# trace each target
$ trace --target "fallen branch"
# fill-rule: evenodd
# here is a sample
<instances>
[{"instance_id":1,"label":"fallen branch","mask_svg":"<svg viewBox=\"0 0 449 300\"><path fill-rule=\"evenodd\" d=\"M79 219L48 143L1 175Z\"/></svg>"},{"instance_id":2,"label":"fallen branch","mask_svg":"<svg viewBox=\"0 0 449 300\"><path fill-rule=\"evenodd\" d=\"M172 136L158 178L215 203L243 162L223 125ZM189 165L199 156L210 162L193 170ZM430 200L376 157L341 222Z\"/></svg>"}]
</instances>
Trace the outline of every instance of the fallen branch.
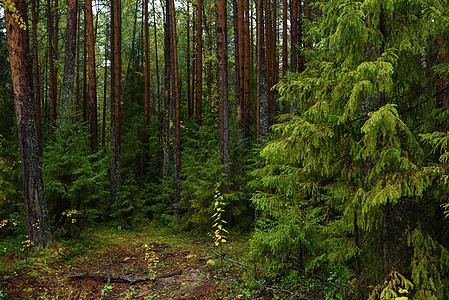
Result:
<instances>
[{"instance_id":1,"label":"fallen branch","mask_svg":"<svg viewBox=\"0 0 449 300\"><path fill-rule=\"evenodd\" d=\"M154 277L155 276L147 276L132 278L134 277L123 276L117 275L119 276L111 276L109 272L105 277L105 275L91 274L80 274L72 275L68 276L68 278L73 279L89 279L106 281L108 283L115 281L116 282L127 282L131 284L138 283L136 282L150 281L154 282L158 279L162 278L166 278L182 274L181 270L162 275Z\"/></svg>"},{"instance_id":2,"label":"fallen branch","mask_svg":"<svg viewBox=\"0 0 449 300\"><path fill-rule=\"evenodd\" d=\"M224 256L211 249L211 248L206 245L199 242L196 242L206 248L211 252L222 259L223 259L230 262L241 266L253 268L255 267L256 268L259 270L264 270L264 269L259 267L245 264L238 261L237 261L227 258Z\"/></svg>"},{"instance_id":3,"label":"fallen branch","mask_svg":"<svg viewBox=\"0 0 449 300\"><path fill-rule=\"evenodd\" d=\"M13 276L2 278L1 277L0 282L9 281L13 279L24 275L29 273L30 272L32 271L30 270L27 271Z\"/></svg>"}]
</instances>

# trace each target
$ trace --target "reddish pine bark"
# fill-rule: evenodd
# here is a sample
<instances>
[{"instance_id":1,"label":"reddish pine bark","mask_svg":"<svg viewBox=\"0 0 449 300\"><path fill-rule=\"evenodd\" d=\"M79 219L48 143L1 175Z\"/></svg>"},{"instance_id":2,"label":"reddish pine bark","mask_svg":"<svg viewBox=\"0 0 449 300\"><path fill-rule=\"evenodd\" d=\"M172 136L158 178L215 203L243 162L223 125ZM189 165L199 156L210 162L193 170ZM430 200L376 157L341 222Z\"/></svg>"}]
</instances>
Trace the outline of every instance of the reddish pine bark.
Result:
<instances>
[{"instance_id":1,"label":"reddish pine bark","mask_svg":"<svg viewBox=\"0 0 449 300\"><path fill-rule=\"evenodd\" d=\"M86 0L86 23L88 46L88 64L89 86L89 113L90 135L90 144L92 152L98 152L98 136L97 113L97 91L96 93L97 85L96 71L95 52L95 43L93 21L92 0Z\"/></svg>"},{"instance_id":2,"label":"reddish pine bark","mask_svg":"<svg viewBox=\"0 0 449 300\"><path fill-rule=\"evenodd\" d=\"M27 245L34 248L46 247L50 241L50 235L47 210L45 201L43 181L38 149L37 142L35 118L35 104L33 100L32 66L30 55L28 30L21 27L8 10L5 10L6 26L6 31L9 49L9 55L14 95L18 135L21 159L24 201L26 230L27 238ZM27 22L27 6L25 0L12 0L24 22L23 27Z\"/></svg>"},{"instance_id":3,"label":"reddish pine bark","mask_svg":"<svg viewBox=\"0 0 449 300\"><path fill-rule=\"evenodd\" d=\"M51 0L47 0L47 25L49 34L48 35L49 59L50 84L51 121L52 126L54 127L56 126L57 112L57 83L56 70L54 65L55 53L55 44L57 44L57 40L55 38L55 32L53 28L53 15L51 9Z\"/></svg>"},{"instance_id":4,"label":"reddish pine bark","mask_svg":"<svg viewBox=\"0 0 449 300\"><path fill-rule=\"evenodd\" d=\"M108 61L109 55L107 47L108 45L108 33L106 36L106 40L105 44L106 46L104 58L104 79L103 100L103 105L102 126L102 141L101 143L103 147L105 147L106 123L106 116L107 96L108 76Z\"/></svg>"},{"instance_id":5,"label":"reddish pine bark","mask_svg":"<svg viewBox=\"0 0 449 300\"><path fill-rule=\"evenodd\" d=\"M87 64L88 66L87 59L88 55L87 50L87 31L86 22L85 22L84 26L83 51L83 121L86 122L88 121L88 114L89 116L88 107L88 91L87 86L88 88L87 79L88 78L87 71Z\"/></svg>"},{"instance_id":6,"label":"reddish pine bark","mask_svg":"<svg viewBox=\"0 0 449 300\"><path fill-rule=\"evenodd\" d=\"M290 72L294 73L295 72L297 71L298 61L298 51L297 47L298 43L298 13L299 15L298 8L298 0L291 0L291 49L290 56L291 54L290 65Z\"/></svg>"},{"instance_id":7,"label":"reddish pine bark","mask_svg":"<svg viewBox=\"0 0 449 300\"><path fill-rule=\"evenodd\" d=\"M187 1L187 23L186 27L187 35L187 53L186 55L187 61L187 108L188 118L190 119L193 114L193 110L191 92L191 79L190 58L190 3L191 2Z\"/></svg>"},{"instance_id":8,"label":"reddish pine bark","mask_svg":"<svg viewBox=\"0 0 449 300\"><path fill-rule=\"evenodd\" d=\"M287 48L288 42L287 38L288 34L287 28L288 18L287 10L288 12L288 4L287 0L283 0L283 15L282 13L283 18L282 27L283 27L282 34L282 75L285 76L287 72L288 68L288 50Z\"/></svg>"},{"instance_id":9,"label":"reddish pine bark","mask_svg":"<svg viewBox=\"0 0 449 300\"><path fill-rule=\"evenodd\" d=\"M121 47L121 0L113 0L112 7L112 13L113 17L111 42L113 43L113 82L111 79L111 86L113 90L113 101L111 101L114 110L113 115L113 122L111 122L112 129L111 148L111 199L112 203L117 203L119 199L121 187L121 178L120 174L121 164L121 99L122 91L121 76L122 70Z\"/></svg>"}]
</instances>

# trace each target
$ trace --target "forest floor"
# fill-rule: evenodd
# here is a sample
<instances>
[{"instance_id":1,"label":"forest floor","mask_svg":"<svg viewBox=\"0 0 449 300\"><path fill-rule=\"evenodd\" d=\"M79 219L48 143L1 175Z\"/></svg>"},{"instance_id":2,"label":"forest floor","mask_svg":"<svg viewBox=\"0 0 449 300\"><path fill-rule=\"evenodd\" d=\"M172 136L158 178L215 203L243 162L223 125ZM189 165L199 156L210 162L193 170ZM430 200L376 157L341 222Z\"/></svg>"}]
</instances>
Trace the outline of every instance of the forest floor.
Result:
<instances>
[{"instance_id":1,"label":"forest floor","mask_svg":"<svg viewBox=\"0 0 449 300\"><path fill-rule=\"evenodd\" d=\"M243 268L227 261L221 261L211 250L219 252L217 247L208 248L205 244L211 244L209 236L201 240L185 234L173 234L146 227L144 231L134 232L115 229L99 229L83 235L81 239L62 242L55 241L46 249L36 253L13 252L0 262L0 299L173 299L270 299L265 292L249 291L245 288L242 280ZM244 238L240 237L238 241L231 241L223 248L228 257L242 257L247 250Z\"/></svg>"}]
</instances>

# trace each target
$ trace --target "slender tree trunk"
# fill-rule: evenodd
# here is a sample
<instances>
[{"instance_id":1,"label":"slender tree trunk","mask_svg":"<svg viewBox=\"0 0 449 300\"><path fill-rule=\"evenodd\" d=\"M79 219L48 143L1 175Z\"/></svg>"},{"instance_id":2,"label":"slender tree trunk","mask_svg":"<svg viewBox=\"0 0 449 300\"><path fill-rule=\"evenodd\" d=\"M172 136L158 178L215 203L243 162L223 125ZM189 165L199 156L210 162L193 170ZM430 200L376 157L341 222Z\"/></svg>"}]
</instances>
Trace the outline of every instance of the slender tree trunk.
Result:
<instances>
[{"instance_id":1,"label":"slender tree trunk","mask_svg":"<svg viewBox=\"0 0 449 300\"><path fill-rule=\"evenodd\" d=\"M51 110L51 123L54 128L56 126L57 110L57 81L56 72L54 64L55 53L55 49L54 45L58 42L54 42L55 38L55 32L53 28L53 16L51 8L51 0L47 0L47 25L49 33L48 36L49 58L50 83L50 88Z\"/></svg>"},{"instance_id":2,"label":"slender tree trunk","mask_svg":"<svg viewBox=\"0 0 449 300\"><path fill-rule=\"evenodd\" d=\"M268 120L267 93L266 84L267 80L266 77L265 50L264 29L264 0L258 0L257 10L258 26L258 31L257 35L258 39L257 48L257 79L258 83L257 85L258 103L259 125L259 137L263 138L267 134L268 128Z\"/></svg>"},{"instance_id":3,"label":"slender tree trunk","mask_svg":"<svg viewBox=\"0 0 449 300\"><path fill-rule=\"evenodd\" d=\"M211 113L212 109L212 71L212 62L210 59L207 64L207 69L206 74L207 72L207 90L208 108L208 112ZM211 53L212 49L212 40L210 26L211 18L207 19L206 15L204 11L204 5L203 7L203 16L205 32L207 37L207 53Z\"/></svg>"},{"instance_id":4,"label":"slender tree trunk","mask_svg":"<svg viewBox=\"0 0 449 300\"><path fill-rule=\"evenodd\" d=\"M5 10L6 26L6 31L9 49L9 56L13 86L18 135L21 160L26 228L27 240L29 246L35 248L46 247L50 241L50 235L48 217L45 200L42 173L37 142L35 118L35 107L33 91L32 64L30 56L29 39L29 34L26 28L21 28L21 26L12 15L10 11ZM27 6L25 0L12 0L18 12L24 23L22 25L26 26L27 22Z\"/></svg>"},{"instance_id":5,"label":"slender tree trunk","mask_svg":"<svg viewBox=\"0 0 449 300\"><path fill-rule=\"evenodd\" d=\"M196 83L196 44L195 46L196 40L196 21L195 23L196 17L195 10L196 9L192 8L192 28L193 32L192 43L192 71L191 94L191 98L192 104L191 102L191 107L192 117L195 113L196 109L195 103L196 95L196 89L195 91Z\"/></svg>"},{"instance_id":6,"label":"slender tree trunk","mask_svg":"<svg viewBox=\"0 0 449 300\"><path fill-rule=\"evenodd\" d=\"M239 5L241 0L233 0L233 14L234 36L234 45L235 49L234 53L235 63L235 73L236 81L235 88L237 103L237 116L238 128L241 129L242 117L241 104L242 92L242 87L241 83L243 79L241 78L240 57L240 52L244 50L240 48L240 41L241 43L240 37L241 33L239 25L240 16L239 11Z\"/></svg>"},{"instance_id":7,"label":"slender tree trunk","mask_svg":"<svg viewBox=\"0 0 449 300\"><path fill-rule=\"evenodd\" d=\"M203 4L202 0L197 0L197 18L196 41L196 60L195 58L196 70L196 118L198 127L202 125L202 47L203 43L202 36L202 25L203 23L202 18Z\"/></svg>"},{"instance_id":8,"label":"slender tree trunk","mask_svg":"<svg viewBox=\"0 0 449 300\"><path fill-rule=\"evenodd\" d=\"M229 129L229 111L227 87L227 25L227 15L226 0L217 0L217 38L218 74L219 107L219 109L220 148L222 155L223 170L226 176L226 181L229 183L231 179L230 161L230 152Z\"/></svg>"},{"instance_id":9,"label":"slender tree trunk","mask_svg":"<svg viewBox=\"0 0 449 300\"><path fill-rule=\"evenodd\" d=\"M157 33L156 17L156 13L154 0L152 1L153 11L153 19L154 35L155 55L156 74L157 90L157 94L158 112L161 108L160 93L160 82L159 69L158 52Z\"/></svg>"},{"instance_id":10,"label":"slender tree trunk","mask_svg":"<svg viewBox=\"0 0 449 300\"><path fill-rule=\"evenodd\" d=\"M179 221L180 214L179 207L181 196L180 174L181 170L181 160L180 145L181 141L180 136L180 96L178 72L178 57L177 50L176 29L174 0L169 0L170 16L171 48L172 66L173 72L173 88L172 92L174 93L173 115L174 123L173 133L174 177L174 214L175 220Z\"/></svg>"},{"instance_id":11,"label":"slender tree trunk","mask_svg":"<svg viewBox=\"0 0 449 300\"><path fill-rule=\"evenodd\" d=\"M109 33L106 33L105 51L104 58L104 79L103 100L103 105L102 126L102 141L101 143L103 147L105 147L106 123L107 98L108 75L108 57L109 59L108 47Z\"/></svg>"},{"instance_id":12,"label":"slender tree trunk","mask_svg":"<svg viewBox=\"0 0 449 300\"><path fill-rule=\"evenodd\" d=\"M249 0L244 0L244 47L245 51L244 68L244 124L246 144L247 148L251 147L250 146L250 127L251 123L250 116L250 63L251 62L250 57L250 28L250 15Z\"/></svg>"},{"instance_id":13,"label":"slender tree trunk","mask_svg":"<svg viewBox=\"0 0 449 300\"><path fill-rule=\"evenodd\" d=\"M279 49L278 45L279 41L278 29L277 14L277 1L273 1L273 23L272 21L273 27L272 32L273 36L272 40L273 44L272 49L273 47L273 53L272 64L273 62L272 71L272 87L279 82ZM271 114L272 123L274 123L274 120L277 113L275 97L276 91L270 89L271 93L271 111L270 116Z\"/></svg>"},{"instance_id":14,"label":"slender tree trunk","mask_svg":"<svg viewBox=\"0 0 449 300\"><path fill-rule=\"evenodd\" d=\"M187 106L188 118L190 119L193 113L192 107L191 88L191 80L190 59L190 1L188 0L187 3L187 23L186 27L187 41L187 52L186 56L187 62Z\"/></svg>"},{"instance_id":15,"label":"slender tree trunk","mask_svg":"<svg viewBox=\"0 0 449 300\"><path fill-rule=\"evenodd\" d=\"M150 84L149 63L150 65L149 58L149 39L148 16L148 4L147 0L143 0L144 18L144 36L145 58L145 141L144 139L146 156L144 157L148 158L149 146L149 133L150 111Z\"/></svg>"},{"instance_id":16,"label":"slender tree trunk","mask_svg":"<svg viewBox=\"0 0 449 300\"><path fill-rule=\"evenodd\" d=\"M112 155L111 178L111 197L112 203L116 203L119 201L121 186L121 178L120 174L121 166L121 99L122 92L121 75L122 68L121 67L122 60L121 59L121 0L113 0L113 20L114 66L114 126L113 130L114 136L114 141L111 157Z\"/></svg>"},{"instance_id":17,"label":"slender tree trunk","mask_svg":"<svg viewBox=\"0 0 449 300\"><path fill-rule=\"evenodd\" d=\"M42 139L42 132L41 109L41 78L39 60L38 49L37 30L38 18L36 14L36 0L32 0L32 25L33 33L32 31L33 39L33 54L34 60L33 58L34 68L34 91L36 111L36 127L37 141L39 156L42 156L43 152Z\"/></svg>"},{"instance_id":18,"label":"slender tree trunk","mask_svg":"<svg viewBox=\"0 0 449 300\"><path fill-rule=\"evenodd\" d=\"M88 117L89 113L88 108L88 90L87 88L88 86L87 81L88 83L87 77L88 79L87 70L87 64L88 66L87 59L88 56L87 51L87 29L86 22L84 19L84 29L83 50L83 100L83 121L86 122L88 121Z\"/></svg>"},{"instance_id":19,"label":"slender tree trunk","mask_svg":"<svg viewBox=\"0 0 449 300\"><path fill-rule=\"evenodd\" d=\"M298 60L298 48L297 50L298 42L298 20L299 14L298 9L299 7L298 0L291 0L291 34L291 49L290 53L291 57L290 62L290 72L294 73L297 72Z\"/></svg>"},{"instance_id":20,"label":"slender tree trunk","mask_svg":"<svg viewBox=\"0 0 449 300\"><path fill-rule=\"evenodd\" d=\"M80 11L81 11L78 6L77 12L78 10L78 15L77 20L78 18L79 22L77 22L77 34L76 61L76 73L75 94L75 109L76 113L75 118L75 123L79 122L78 121L79 106L80 94L80 26L80 19Z\"/></svg>"},{"instance_id":21,"label":"slender tree trunk","mask_svg":"<svg viewBox=\"0 0 449 300\"><path fill-rule=\"evenodd\" d=\"M59 62L59 13L60 15L59 8L59 0L55 0L54 21L54 60L56 63L54 66L54 70L55 74L54 75L55 80L54 84L55 96L57 102L60 98L58 94L58 83L59 65L58 60ZM60 94L61 90L60 88L59 92Z\"/></svg>"},{"instance_id":22,"label":"slender tree trunk","mask_svg":"<svg viewBox=\"0 0 449 300\"><path fill-rule=\"evenodd\" d=\"M93 24L92 0L86 0L85 4L86 6L86 22L88 45L88 63L89 85L89 113L90 135L90 143L91 149L94 153L98 151L98 136L97 113L97 82L96 73L95 50L94 29Z\"/></svg>"},{"instance_id":23,"label":"slender tree trunk","mask_svg":"<svg viewBox=\"0 0 449 300\"><path fill-rule=\"evenodd\" d=\"M238 60L239 70L238 81L239 89L240 93L237 99L237 119L238 127L240 134L244 133L244 97L245 93L244 84L244 70L245 62L244 57L245 53L244 32L244 4L245 0L238 0L237 15L238 18L237 23L237 27L238 33L237 37L238 49Z\"/></svg>"},{"instance_id":24,"label":"slender tree trunk","mask_svg":"<svg viewBox=\"0 0 449 300\"><path fill-rule=\"evenodd\" d=\"M271 90L273 78L273 60L274 56L273 51L273 32L272 34L273 26L272 21L271 0L265 0L264 6L265 8L265 16L266 24L265 28L266 48L266 53L265 51L266 59L266 72L267 86L266 86L268 123L270 125L272 124L270 116L272 109L272 92Z\"/></svg>"},{"instance_id":25,"label":"slender tree trunk","mask_svg":"<svg viewBox=\"0 0 449 300\"><path fill-rule=\"evenodd\" d=\"M75 73L76 38L77 28L77 11L78 5L77 0L68 0L67 15L66 38L65 51L64 74L63 81L61 103L61 112L62 118L67 118L67 114L71 111L71 104L74 93Z\"/></svg>"},{"instance_id":26,"label":"slender tree trunk","mask_svg":"<svg viewBox=\"0 0 449 300\"><path fill-rule=\"evenodd\" d=\"M169 156L170 152L169 148L170 144L170 134L169 130L170 120L170 89L171 69L171 65L170 44L170 40L171 40L169 27L170 21L170 15L168 11L170 6L167 3L166 8L167 11L165 15L164 30L164 58L165 62L164 91L164 110L163 133L163 172L164 190L164 194L168 194L168 183L170 174L169 167Z\"/></svg>"},{"instance_id":27,"label":"slender tree trunk","mask_svg":"<svg viewBox=\"0 0 449 300\"><path fill-rule=\"evenodd\" d=\"M283 18L282 27L283 27L282 34L282 75L285 76L287 72L288 68L288 48L287 50L288 42L288 25L287 27L288 19L288 13L287 15L288 9L288 0L283 0L283 15L282 13Z\"/></svg>"}]
</instances>

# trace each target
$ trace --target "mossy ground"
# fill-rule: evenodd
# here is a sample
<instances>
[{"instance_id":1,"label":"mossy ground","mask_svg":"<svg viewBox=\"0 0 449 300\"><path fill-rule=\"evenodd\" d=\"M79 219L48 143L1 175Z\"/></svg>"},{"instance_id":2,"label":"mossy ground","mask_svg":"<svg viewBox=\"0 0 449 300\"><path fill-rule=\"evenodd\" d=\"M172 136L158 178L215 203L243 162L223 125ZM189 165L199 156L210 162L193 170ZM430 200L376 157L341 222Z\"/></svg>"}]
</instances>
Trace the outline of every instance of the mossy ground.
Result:
<instances>
[{"instance_id":1,"label":"mossy ground","mask_svg":"<svg viewBox=\"0 0 449 300\"><path fill-rule=\"evenodd\" d=\"M201 244L212 245L210 237L201 238L182 233L175 233L171 230L146 227L136 231L102 228L83 233L79 238L68 241L53 241L47 249L38 252L14 251L5 253L0 264L0 298L15 299L244 299L251 298L263 299L269 297L264 293L245 288L242 278L244 271L241 267L226 261L222 262ZM70 276L84 274L109 276L125 276L133 278L148 276L159 276L181 270L181 275L135 283L112 281L107 288L105 280L87 278L70 278ZM246 248L246 238L241 237L233 239L231 237L222 250L235 259L243 258Z\"/></svg>"}]
</instances>

